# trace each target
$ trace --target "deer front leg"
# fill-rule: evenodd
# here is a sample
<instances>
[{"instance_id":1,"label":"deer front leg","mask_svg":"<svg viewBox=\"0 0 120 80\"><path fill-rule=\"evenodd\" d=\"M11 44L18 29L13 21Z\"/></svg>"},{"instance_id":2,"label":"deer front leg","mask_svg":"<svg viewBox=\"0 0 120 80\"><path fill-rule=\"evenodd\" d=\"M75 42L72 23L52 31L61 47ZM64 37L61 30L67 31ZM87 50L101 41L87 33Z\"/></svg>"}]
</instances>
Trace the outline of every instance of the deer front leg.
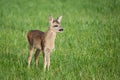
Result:
<instances>
[{"instance_id":1,"label":"deer front leg","mask_svg":"<svg viewBox=\"0 0 120 80\"><path fill-rule=\"evenodd\" d=\"M38 56L39 58L40 49L37 49L34 56L35 56L35 62L37 68L38 66Z\"/></svg>"},{"instance_id":2,"label":"deer front leg","mask_svg":"<svg viewBox=\"0 0 120 80\"><path fill-rule=\"evenodd\" d=\"M48 52L47 57L47 68L49 72L50 62L50 52Z\"/></svg>"},{"instance_id":3,"label":"deer front leg","mask_svg":"<svg viewBox=\"0 0 120 80\"><path fill-rule=\"evenodd\" d=\"M50 61L50 49L46 48L45 47L43 55L44 59L44 71L46 71L46 67L47 67L49 71Z\"/></svg>"},{"instance_id":4,"label":"deer front leg","mask_svg":"<svg viewBox=\"0 0 120 80\"><path fill-rule=\"evenodd\" d=\"M32 55L34 48L32 47L30 47L28 55L28 68L30 68L31 58L32 60Z\"/></svg>"},{"instance_id":5,"label":"deer front leg","mask_svg":"<svg viewBox=\"0 0 120 80\"><path fill-rule=\"evenodd\" d=\"M46 53L44 53L44 73L46 70L47 63L46 58Z\"/></svg>"}]
</instances>

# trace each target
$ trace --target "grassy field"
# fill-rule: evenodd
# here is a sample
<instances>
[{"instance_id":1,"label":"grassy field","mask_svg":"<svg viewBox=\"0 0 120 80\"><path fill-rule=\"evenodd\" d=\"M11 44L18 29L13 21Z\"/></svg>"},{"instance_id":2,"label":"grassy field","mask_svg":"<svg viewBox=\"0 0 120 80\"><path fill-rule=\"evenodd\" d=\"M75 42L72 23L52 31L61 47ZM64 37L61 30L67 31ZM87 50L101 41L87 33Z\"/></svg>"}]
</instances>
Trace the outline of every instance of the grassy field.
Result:
<instances>
[{"instance_id":1,"label":"grassy field","mask_svg":"<svg viewBox=\"0 0 120 80\"><path fill-rule=\"evenodd\" d=\"M120 0L47 0L0 0L0 80L120 80ZM64 27L64 32L58 34L56 40L55 51L51 55L51 66L50 71L43 73L43 59L41 54L39 57L39 68L37 69L35 68L34 57L32 61L30 70L27 69L28 44L25 38L26 32L32 29L38 29L44 31L46 31L48 27L48 16L51 15L56 18L62 14L63 18L61 25Z\"/></svg>"}]
</instances>

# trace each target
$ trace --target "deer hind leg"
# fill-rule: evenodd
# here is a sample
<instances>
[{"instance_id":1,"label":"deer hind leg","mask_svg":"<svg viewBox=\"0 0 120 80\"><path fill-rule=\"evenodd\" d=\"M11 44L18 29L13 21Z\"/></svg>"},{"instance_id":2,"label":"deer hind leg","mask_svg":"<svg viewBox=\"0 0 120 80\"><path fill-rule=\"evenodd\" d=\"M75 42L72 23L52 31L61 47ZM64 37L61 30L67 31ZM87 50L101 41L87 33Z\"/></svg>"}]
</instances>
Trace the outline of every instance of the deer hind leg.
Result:
<instances>
[{"instance_id":1,"label":"deer hind leg","mask_svg":"<svg viewBox=\"0 0 120 80\"><path fill-rule=\"evenodd\" d=\"M32 47L30 47L28 57L28 69L30 66L31 61L34 48Z\"/></svg>"},{"instance_id":2,"label":"deer hind leg","mask_svg":"<svg viewBox=\"0 0 120 80\"><path fill-rule=\"evenodd\" d=\"M35 56L35 62L37 68L38 65L38 58L40 51L40 49L37 49L34 56Z\"/></svg>"}]
</instances>

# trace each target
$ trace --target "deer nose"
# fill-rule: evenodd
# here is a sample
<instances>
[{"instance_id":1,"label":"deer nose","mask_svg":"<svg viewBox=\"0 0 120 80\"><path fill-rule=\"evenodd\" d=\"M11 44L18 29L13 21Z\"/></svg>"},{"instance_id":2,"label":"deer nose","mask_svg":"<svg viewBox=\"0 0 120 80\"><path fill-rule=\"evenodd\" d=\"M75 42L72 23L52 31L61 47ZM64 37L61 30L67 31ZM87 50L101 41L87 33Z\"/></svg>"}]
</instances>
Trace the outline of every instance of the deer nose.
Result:
<instances>
[{"instance_id":1,"label":"deer nose","mask_svg":"<svg viewBox=\"0 0 120 80\"><path fill-rule=\"evenodd\" d=\"M59 29L59 31L63 31L63 29Z\"/></svg>"}]
</instances>

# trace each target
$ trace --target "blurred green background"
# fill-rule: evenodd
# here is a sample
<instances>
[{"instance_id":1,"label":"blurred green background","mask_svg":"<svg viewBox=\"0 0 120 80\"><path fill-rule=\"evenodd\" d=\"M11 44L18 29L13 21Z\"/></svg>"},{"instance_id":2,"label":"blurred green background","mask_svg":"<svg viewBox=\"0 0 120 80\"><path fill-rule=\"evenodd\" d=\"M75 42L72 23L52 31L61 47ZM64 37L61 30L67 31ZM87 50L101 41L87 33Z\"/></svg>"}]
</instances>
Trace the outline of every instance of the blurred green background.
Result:
<instances>
[{"instance_id":1,"label":"blurred green background","mask_svg":"<svg viewBox=\"0 0 120 80\"><path fill-rule=\"evenodd\" d=\"M3 80L120 80L120 24L120 0L0 0L0 79ZM64 29L64 33L58 33L56 40L55 49L51 55L51 66L50 71L43 73L43 59L41 54L39 57L39 67L37 70L34 63L34 55L33 57L30 70L27 69L28 44L25 37L26 33L30 30L38 29L39 30L46 31L49 25L48 20L49 15L52 15L55 19L62 14L63 18L61 24Z\"/></svg>"}]
</instances>

